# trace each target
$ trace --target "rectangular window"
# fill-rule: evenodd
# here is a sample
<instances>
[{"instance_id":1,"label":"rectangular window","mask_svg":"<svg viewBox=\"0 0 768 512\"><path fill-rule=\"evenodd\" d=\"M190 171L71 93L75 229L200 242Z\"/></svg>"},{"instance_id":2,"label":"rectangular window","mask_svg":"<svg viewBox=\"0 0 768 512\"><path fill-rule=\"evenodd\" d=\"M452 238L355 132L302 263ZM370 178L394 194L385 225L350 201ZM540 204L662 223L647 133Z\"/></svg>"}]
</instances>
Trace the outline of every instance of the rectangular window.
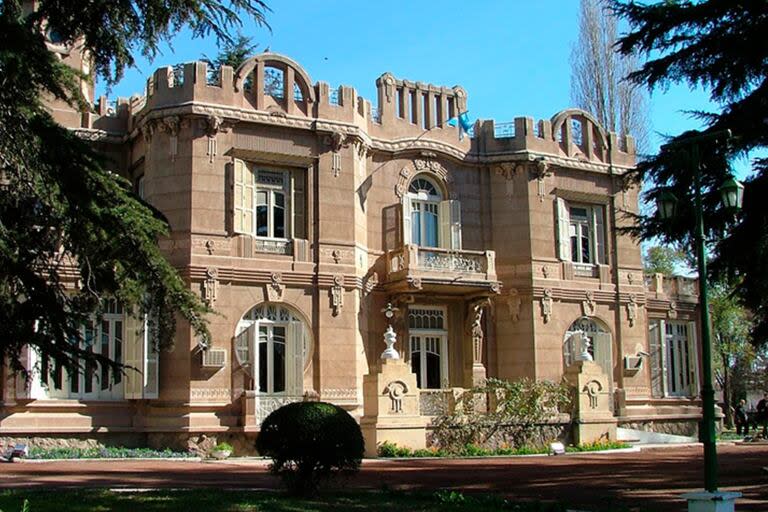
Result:
<instances>
[{"instance_id":1,"label":"rectangular window","mask_svg":"<svg viewBox=\"0 0 768 512\"><path fill-rule=\"evenodd\" d=\"M605 208L601 205L595 205L571 203L561 198L557 198L557 211L558 257L562 260L584 265L605 264L607 260L605 244Z\"/></svg>"},{"instance_id":2,"label":"rectangular window","mask_svg":"<svg viewBox=\"0 0 768 512\"><path fill-rule=\"evenodd\" d=\"M422 389L437 389L448 386L448 363L446 313L445 308L433 306L411 306L408 311L409 338L408 353L412 370L416 375L418 387Z\"/></svg>"},{"instance_id":3,"label":"rectangular window","mask_svg":"<svg viewBox=\"0 0 768 512\"><path fill-rule=\"evenodd\" d=\"M687 322L668 320L652 320L649 324L649 342L650 354L651 390L654 397L687 397L696 396L698 391L697 373L698 363L695 338L695 323Z\"/></svg>"}]
</instances>

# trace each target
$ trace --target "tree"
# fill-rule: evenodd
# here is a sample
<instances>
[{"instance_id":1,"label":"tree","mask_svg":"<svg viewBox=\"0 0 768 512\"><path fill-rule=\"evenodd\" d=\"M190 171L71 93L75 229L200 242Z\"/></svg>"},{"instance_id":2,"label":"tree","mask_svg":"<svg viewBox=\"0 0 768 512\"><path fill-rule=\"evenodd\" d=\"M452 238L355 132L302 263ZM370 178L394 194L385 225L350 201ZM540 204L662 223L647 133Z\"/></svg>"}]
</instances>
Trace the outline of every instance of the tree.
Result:
<instances>
[{"instance_id":1,"label":"tree","mask_svg":"<svg viewBox=\"0 0 768 512\"><path fill-rule=\"evenodd\" d=\"M253 38L242 34L238 34L237 38L230 41L225 41L214 59L212 59L203 53L202 60L208 64L208 71L214 81L218 81L221 66L229 66L236 70L241 64L251 56L259 45L253 42Z\"/></svg>"},{"instance_id":2,"label":"tree","mask_svg":"<svg viewBox=\"0 0 768 512\"><path fill-rule=\"evenodd\" d=\"M619 40L619 50L626 55L638 53L652 58L629 76L633 82L654 88L679 83L702 88L709 92L711 100L720 106L719 111L698 113L704 125L702 133L712 134L729 128L733 137L715 139L698 145L706 236L713 259L710 268L713 277L737 281L733 295L753 313L755 321L753 340L759 344L765 342L768 331L768 257L768 210L761 202L768 194L768 159L758 158L752 161L752 174L746 179L743 210L735 216L721 207L718 188L731 174L730 162L735 158L766 147L768 142L768 48L765 38L768 28L768 4L763 0L742 0L737 2L720 0L685 0L643 4L625 0L613 0L613 11L629 23L630 32ZM632 181L654 183L644 194L645 200L652 200L665 190L671 191L678 199L678 212L674 221L662 221L652 216L636 216L637 225L629 231L643 239L659 238L663 241L693 246L693 231L695 212L693 208L694 167L682 148L690 147L683 144L669 144L662 147L659 153L641 162L626 178ZM672 143L700 132L694 131L671 137Z\"/></svg>"},{"instance_id":3,"label":"tree","mask_svg":"<svg viewBox=\"0 0 768 512\"><path fill-rule=\"evenodd\" d=\"M673 276L676 272L676 268L685 262L685 257L681 250L667 245L654 245L648 247L643 256L644 273L649 274L653 274L660 273L666 276Z\"/></svg>"},{"instance_id":4,"label":"tree","mask_svg":"<svg viewBox=\"0 0 768 512\"><path fill-rule=\"evenodd\" d=\"M614 48L618 37L618 19L608 8L608 0L580 0L579 33L571 52L571 100L579 107L594 115L603 127L610 131L623 135L629 134L635 137L638 148L642 151L647 149L649 133L649 121L647 116L648 98L644 89L626 80L625 77L631 72L639 68L639 60L635 54L620 55Z\"/></svg>"},{"instance_id":5,"label":"tree","mask_svg":"<svg viewBox=\"0 0 768 512\"><path fill-rule=\"evenodd\" d=\"M750 342L750 333L752 322L748 312L734 297L732 293L733 289L728 283L718 282L710 286L710 299L712 330L714 345L714 350L717 355L715 366L717 379L723 392L724 411L727 425L732 426L733 422L731 407L740 398L746 396L746 388L750 380L756 354L754 348Z\"/></svg>"},{"instance_id":6,"label":"tree","mask_svg":"<svg viewBox=\"0 0 768 512\"><path fill-rule=\"evenodd\" d=\"M45 33L56 33L65 45L80 45L90 57L95 74L112 84L121 77L126 66L134 65L134 51L153 58L162 42L187 25L197 37L213 33L220 41L230 42L229 29L240 24L239 12L263 23L266 6L259 0L188 0L140 2L83 2L37 1L33 13L19 0L0 1L0 221L0 354L14 371L27 375L19 356L27 344L72 369L86 361L109 365L117 372L123 369L105 357L79 347L80 327L100 315L103 298L115 298L136 315L148 316L153 337L162 348L172 343L178 313L201 336L208 337L205 315L209 312L161 253L155 241L169 232L164 217L136 196L127 180L108 171L109 163L85 142L53 121L42 100L43 96L65 101L84 112L89 109L80 91L80 80L91 80L62 63L46 47ZM74 270L79 279L78 287L67 286L67 277Z\"/></svg>"}]
</instances>

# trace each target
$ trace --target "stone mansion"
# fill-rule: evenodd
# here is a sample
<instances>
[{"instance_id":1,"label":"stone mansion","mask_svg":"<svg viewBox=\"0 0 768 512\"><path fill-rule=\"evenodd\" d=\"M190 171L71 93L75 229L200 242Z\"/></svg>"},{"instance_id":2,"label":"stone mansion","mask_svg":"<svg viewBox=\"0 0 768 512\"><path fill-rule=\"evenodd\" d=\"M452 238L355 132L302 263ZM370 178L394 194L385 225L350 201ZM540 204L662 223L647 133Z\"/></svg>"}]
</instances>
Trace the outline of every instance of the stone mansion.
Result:
<instances>
[{"instance_id":1,"label":"stone mansion","mask_svg":"<svg viewBox=\"0 0 768 512\"><path fill-rule=\"evenodd\" d=\"M201 347L188 325L179 323L174 350L155 353L138 323L114 303L101 321L83 328L86 347L143 370L112 378L98 367L70 375L64 367L26 382L4 370L0 408L0 437L97 437L129 443L173 444L203 433L232 438L255 436L264 417L281 404L311 396L340 405L359 418L363 410L363 377L378 368L387 321L382 311L388 303L397 309L393 322L398 338L396 347L417 377L420 416L431 417L450 407L454 393L490 377L560 380L579 349L574 340L586 333L594 360L609 377L611 411L618 426L691 435L700 417L696 285L691 279L644 276L638 242L616 231L638 207L638 189L622 187L621 176L635 164L633 139L606 132L586 111L565 110L544 121L521 117L507 124L481 119L465 139L446 121L467 109L468 93L461 87L443 87L381 74L374 102L358 96L354 88L315 82L299 64L280 54L261 52L237 68L209 69L203 61L156 70L142 94L112 103L99 98L92 113L81 114L60 103L51 105L55 118L109 156L116 172L132 180L139 195L168 217L172 234L158 243L189 285L219 313L210 317L212 344ZM52 49L87 74L88 62L52 43ZM40 356L30 349L26 357L29 368L41 368ZM93 85L84 84L84 92L93 100Z\"/></svg>"}]
</instances>

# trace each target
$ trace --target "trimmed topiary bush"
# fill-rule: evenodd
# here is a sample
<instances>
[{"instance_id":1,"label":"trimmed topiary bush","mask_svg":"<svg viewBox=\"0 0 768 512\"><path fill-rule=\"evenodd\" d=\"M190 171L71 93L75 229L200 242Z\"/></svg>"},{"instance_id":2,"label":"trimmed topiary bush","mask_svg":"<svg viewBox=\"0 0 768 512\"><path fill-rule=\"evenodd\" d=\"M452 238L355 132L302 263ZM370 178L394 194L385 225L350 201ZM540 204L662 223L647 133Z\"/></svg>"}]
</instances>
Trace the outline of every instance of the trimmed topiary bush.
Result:
<instances>
[{"instance_id":1,"label":"trimmed topiary bush","mask_svg":"<svg viewBox=\"0 0 768 512\"><path fill-rule=\"evenodd\" d=\"M321 480L343 472L352 473L358 471L364 451L364 442L360 427L351 415L338 406L323 402L296 402L284 406L271 413L261 425L261 431L256 442L256 448L259 453L272 459L271 471L281 476L291 491L303 494L311 494L316 491Z\"/></svg>"}]
</instances>

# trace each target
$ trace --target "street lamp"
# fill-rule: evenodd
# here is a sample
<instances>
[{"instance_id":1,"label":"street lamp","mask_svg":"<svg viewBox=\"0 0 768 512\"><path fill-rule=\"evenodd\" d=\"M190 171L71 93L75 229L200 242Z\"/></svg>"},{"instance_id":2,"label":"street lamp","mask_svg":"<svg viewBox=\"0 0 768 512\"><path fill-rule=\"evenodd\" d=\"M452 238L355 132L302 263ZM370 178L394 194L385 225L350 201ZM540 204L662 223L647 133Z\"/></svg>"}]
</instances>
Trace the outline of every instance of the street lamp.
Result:
<instances>
[{"instance_id":1,"label":"street lamp","mask_svg":"<svg viewBox=\"0 0 768 512\"><path fill-rule=\"evenodd\" d=\"M710 141L720 138L728 138L732 135L729 129L717 132L704 134L675 141L666 147L681 147L694 174L694 188L695 233L701 317L702 341L702 368L703 372L702 387L702 416L701 437L704 450L705 480L705 490L711 493L717 493L717 462L715 432L715 413L714 390L712 379L712 358L706 260L701 185L698 144L704 141ZM730 177L719 189L725 206L729 211L736 212L741 206L744 186ZM666 190L658 194L656 199L658 215L662 219L671 219L675 214L675 204L678 200L670 191Z\"/></svg>"}]
</instances>

